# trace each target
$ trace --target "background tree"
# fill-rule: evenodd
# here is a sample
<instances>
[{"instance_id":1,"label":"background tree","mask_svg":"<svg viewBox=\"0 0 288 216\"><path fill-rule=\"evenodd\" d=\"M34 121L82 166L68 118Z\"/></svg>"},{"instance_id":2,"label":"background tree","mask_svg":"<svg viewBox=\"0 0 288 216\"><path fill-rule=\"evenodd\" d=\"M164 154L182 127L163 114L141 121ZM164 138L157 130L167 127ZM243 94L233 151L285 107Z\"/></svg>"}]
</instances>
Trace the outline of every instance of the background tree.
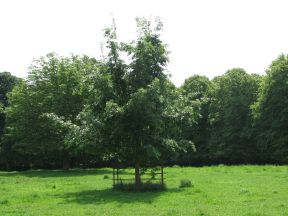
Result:
<instances>
[{"instance_id":1,"label":"background tree","mask_svg":"<svg viewBox=\"0 0 288 216\"><path fill-rule=\"evenodd\" d=\"M210 90L211 82L207 77L198 75L194 75L184 81L184 84L180 88L181 93L186 99L186 106L192 107L198 115L195 116L195 123L188 125L182 125L186 135L186 139L193 140L193 141L197 148L197 152L194 154L184 154L179 162L186 165L190 164L203 164L207 163L208 154L209 128L209 119L208 121L209 113L209 108L210 98L208 94Z\"/></svg>"},{"instance_id":2,"label":"background tree","mask_svg":"<svg viewBox=\"0 0 288 216\"><path fill-rule=\"evenodd\" d=\"M266 71L266 75L261 83L260 89L257 101L253 106L253 113L255 120L255 127L257 139L256 138L259 152L258 157L262 163L288 163L288 136L287 132L288 124L288 56L282 54L274 61Z\"/></svg>"},{"instance_id":3,"label":"background tree","mask_svg":"<svg viewBox=\"0 0 288 216\"><path fill-rule=\"evenodd\" d=\"M10 168L6 162L5 158L6 158L8 154L11 154L11 152L6 151L5 147L3 143L3 137L6 121L5 109L8 105L8 93L12 91L13 87L20 81L20 79L12 75L8 72L1 72L0 75L0 166L1 168L1 164L6 164L6 168Z\"/></svg>"},{"instance_id":4,"label":"background tree","mask_svg":"<svg viewBox=\"0 0 288 216\"><path fill-rule=\"evenodd\" d=\"M88 57L71 56L70 58L59 57L54 54L49 54L45 57L42 57L34 61L30 68L28 78L14 89L9 97L11 106L7 108L8 122L7 137L12 137L16 140L13 148L17 150L20 154L25 154L35 166L43 166L43 164L54 166L62 160L64 169L69 168L70 160L76 147L69 145L65 142L65 137L68 132L67 126L75 122L78 114L83 109L85 94L84 87L82 82L85 76L97 71L98 64L96 60Z\"/></svg>"},{"instance_id":5,"label":"background tree","mask_svg":"<svg viewBox=\"0 0 288 216\"><path fill-rule=\"evenodd\" d=\"M235 68L210 81L207 77L195 75L187 79L180 88L175 87L171 82L165 68L169 61L167 47L162 41L160 33L164 24L158 19L154 23L142 18L137 18L138 35L136 40L129 43L118 42L115 23L104 31L106 42L105 47L107 52L100 61L84 56L59 57L55 54L49 54L34 61L29 69L29 76L23 80L17 78L6 72L0 73L0 167L19 169L30 168L69 168L70 164L75 165L95 166L120 164L135 166L135 181L138 187L141 183L141 167L159 164L208 165L218 163L234 164L245 163L288 163L287 132L287 92L288 55L280 55L268 69L265 76L247 74L242 68ZM196 144L197 154L193 153Z\"/></svg>"},{"instance_id":6,"label":"background tree","mask_svg":"<svg viewBox=\"0 0 288 216\"><path fill-rule=\"evenodd\" d=\"M237 68L228 71L223 75L212 80L211 96L211 101L209 110L210 132L211 134L209 142L209 152L212 162L221 163L248 163L252 161L255 153L255 146L249 138L249 130L251 130L251 116L250 107L256 100L259 83L259 79L253 75L248 75L243 69Z\"/></svg>"},{"instance_id":7,"label":"background tree","mask_svg":"<svg viewBox=\"0 0 288 216\"><path fill-rule=\"evenodd\" d=\"M13 90L12 89L17 82L20 79L12 75L8 72L1 72L0 75L0 111L0 141L3 134L5 126L5 115L4 111L6 106L7 108L8 104L8 99L7 97L9 92Z\"/></svg>"}]
</instances>

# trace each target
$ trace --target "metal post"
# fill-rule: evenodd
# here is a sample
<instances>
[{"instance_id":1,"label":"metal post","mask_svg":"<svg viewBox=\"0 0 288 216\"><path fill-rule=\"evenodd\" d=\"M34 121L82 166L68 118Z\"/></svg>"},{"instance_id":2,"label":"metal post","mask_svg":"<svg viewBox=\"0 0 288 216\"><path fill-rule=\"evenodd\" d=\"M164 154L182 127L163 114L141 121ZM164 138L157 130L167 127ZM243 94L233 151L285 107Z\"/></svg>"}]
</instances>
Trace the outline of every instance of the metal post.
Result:
<instances>
[{"instance_id":1,"label":"metal post","mask_svg":"<svg viewBox=\"0 0 288 216\"><path fill-rule=\"evenodd\" d=\"M163 187L164 185L164 179L163 166L161 166L161 183Z\"/></svg>"},{"instance_id":2,"label":"metal post","mask_svg":"<svg viewBox=\"0 0 288 216\"><path fill-rule=\"evenodd\" d=\"M119 184L119 169L118 167L116 171L117 179L117 184Z\"/></svg>"},{"instance_id":3,"label":"metal post","mask_svg":"<svg viewBox=\"0 0 288 216\"><path fill-rule=\"evenodd\" d=\"M115 168L113 168L113 188L115 185Z\"/></svg>"}]
</instances>

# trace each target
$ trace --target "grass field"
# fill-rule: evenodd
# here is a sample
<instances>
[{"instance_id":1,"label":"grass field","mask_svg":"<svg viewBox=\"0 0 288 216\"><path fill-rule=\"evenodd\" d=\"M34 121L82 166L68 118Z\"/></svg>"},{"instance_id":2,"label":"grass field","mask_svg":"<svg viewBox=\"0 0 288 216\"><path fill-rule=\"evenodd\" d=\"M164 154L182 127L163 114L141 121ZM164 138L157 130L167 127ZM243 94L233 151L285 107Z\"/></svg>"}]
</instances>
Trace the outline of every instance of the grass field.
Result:
<instances>
[{"instance_id":1,"label":"grass field","mask_svg":"<svg viewBox=\"0 0 288 216\"><path fill-rule=\"evenodd\" d=\"M228 216L241 215L254 216L267 215L271 216L288 215L288 166L212 166L214 167L192 168L164 168L168 190L161 192L123 192L112 190L112 169L103 169L60 171L37 171L15 172L0 172L0 215L38 215L120 215L203 215L223 215ZM195 187L179 188L180 179L190 179ZM103 179L104 175L109 175L110 179Z\"/></svg>"}]
</instances>

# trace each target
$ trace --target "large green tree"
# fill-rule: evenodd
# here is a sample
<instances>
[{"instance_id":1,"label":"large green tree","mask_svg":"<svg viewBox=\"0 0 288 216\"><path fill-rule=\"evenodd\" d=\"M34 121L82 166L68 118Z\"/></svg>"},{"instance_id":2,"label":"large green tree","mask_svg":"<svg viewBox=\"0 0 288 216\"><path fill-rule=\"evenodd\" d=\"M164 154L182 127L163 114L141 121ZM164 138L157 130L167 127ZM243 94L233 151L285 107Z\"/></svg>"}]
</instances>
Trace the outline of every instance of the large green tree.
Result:
<instances>
[{"instance_id":1,"label":"large green tree","mask_svg":"<svg viewBox=\"0 0 288 216\"><path fill-rule=\"evenodd\" d=\"M265 78L262 80L257 102L253 106L253 112L255 120L255 131L258 149L258 156L261 163L288 163L288 90L288 55L280 55L270 66L267 70Z\"/></svg>"},{"instance_id":2,"label":"large green tree","mask_svg":"<svg viewBox=\"0 0 288 216\"><path fill-rule=\"evenodd\" d=\"M104 157L119 163L129 164L135 166L135 182L138 187L141 183L140 168L152 164L164 162L168 155L181 150L185 150L187 146L191 146L191 142L182 139L176 131L180 129L175 126L175 120L181 118L184 111L177 108L175 100L179 98L179 93L173 84L169 81L165 72L165 67L168 62L168 55L165 44L161 41L159 32L162 28L162 24L160 21L156 22L155 29L151 27L152 23L145 19L137 19L138 29L139 34L136 41L132 43L118 43L114 26L104 32L107 39L107 47L109 51L105 64L99 75L95 76L93 79L89 102L81 114L81 123L75 131L76 137L85 141L87 145L95 146L95 148L102 152ZM127 64L120 58L124 55L128 56L129 60Z\"/></svg>"},{"instance_id":3,"label":"large green tree","mask_svg":"<svg viewBox=\"0 0 288 216\"><path fill-rule=\"evenodd\" d=\"M86 91L86 87L83 83L84 77L96 72L98 69L98 62L94 59L87 57L72 56L68 58L58 56L54 54L49 54L34 61L29 70L29 74L27 79L14 88L9 98L10 104L6 111L8 117L7 142L12 138L14 141L13 149L29 158L31 163L35 165L44 166L48 164L53 166L63 160L63 168L69 168L69 160L73 154L76 148L65 141L66 137L74 123L78 114L83 108Z\"/></svg>"},{"instance_id":4,"label":"large green tree","mask_svg":"<svg viewBox=\"0 0 288 216\"><path fill-rule=\"evenodd\" d=\"M5 158L8 153L8 152L5 151L5 148L3 142L3 135L5 128L6 122L6 118L5 109L8 105L8 93L12 91L13 87L20 81L20 79L12 75L8 72L1 72L0 75L0 166L5 163L7 168L7 163L5 162Z\"/></svg>"},{"instance_id":5,"label":"large green tree","mask_svg":"<svg viewBox=\"0 0 288 216\"><path fill-rule=\"evenodd\" d=\"M248 163L252 161L255 154L255 147L256 147L250 138L251 124L251 116L250 107L256 100L260 77L248 74L242 69L237 68L228 71L222 76L213 79L212 84L211 92L210 94L211 100L209 108L210 135L209 142L209 151L211 162L226 163Z\"/></svg>"},{"instance_id":6,"label":"large green tree","mask_svg":"<svg viewBox=\"0 0 288 216\"><path fill-rule=\"evenodd\" d=\"M194 75L185 80L183 85L180 88L181 93L186 100L186 106L192 107L198 115L195 115L195 122L192 124L181 124L183 132L185 133L186 139L193 140L193 141L197 147L197 153L193 154L184 154L181 159L180 163L189 164L203 164L207 163L208 152L209 128L209 119L208 121L209 113L209 109L210 99L209 94L211 82L207 77L198 75Z\"/></svg>"},{"instance_id":7,"label":"large green tree","mask_svg":"<svg viewBox=\"0 0 288 216\"><path fill-rule=\"evenodd\" d=\"M7 97L9 92L13 90L12 89L17 82L20 79L12 75L8 72L1 72L0 75L0 141L3 134L5 126L5 115L4 111L6 106L7 108L8 104L8 99Z\"/></svg>"},{"instance_id":8,"label":"large green tree","mask_svg":"<svg viewBox=\"0 0 288 216\"><path fill-rule=\"evenodd\" d=\"M8 100L7 95L12 90L15 85L20 79L12 75L8 72L0 72L0 102L5 108L8 104Z\"/></svg>"}]
</instances>

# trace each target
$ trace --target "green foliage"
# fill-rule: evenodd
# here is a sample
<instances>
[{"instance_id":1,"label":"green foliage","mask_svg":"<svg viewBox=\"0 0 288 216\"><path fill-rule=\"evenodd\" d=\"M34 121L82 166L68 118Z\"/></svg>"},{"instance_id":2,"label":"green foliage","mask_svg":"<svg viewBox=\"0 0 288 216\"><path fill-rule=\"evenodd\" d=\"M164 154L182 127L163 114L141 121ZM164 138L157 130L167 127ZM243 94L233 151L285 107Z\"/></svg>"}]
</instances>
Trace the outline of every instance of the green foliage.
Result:
<instances>
[{"instance_id":1,"label":"green foliage","mask_svg":"<svg viewBox=\"0 0 288 216\"><path fill-rule=\"evenodd\" d=\"M145 19L137 18L138 32L137 41L126 44L118 43L115 22L111 28L105 30L106 46L108 50L108 54L105 59L104 66L100 71L100 76L95 76L91 84L89 96L86 106L79 115L80 124L75 133L78 140L85 140L86 145L95 146L95 149L102 153L104 160L137 165L138 175L140 179L140 165L146 166L150 164L164 163L179 151L186 151L187 147L193 146L191 141L184 139L179 132L181 128L175 125L174 121L184 121L193 122L194 115L193 108L184 105L179 107L179 93L176 88L167 78L165 71L165 67L168 62L168 54L166 47L160 39L159 31L162 29L162 23L157 21L154 31L151 27L151 22ZM130 62L126 63L120 56L126 55L130 58Z\"/></svg>"},{"instance_id":2,"label":"green foliage","mask_svg":"<svg viewBox=\"0 0 288 216\"><path fill-rule=\"evenodd\" d=\"M181 126L186 138L193 141L193 142L197 148L197 154L183 154L182 159L183 162L196 163L206 163L208 158L210 157L208 151L208 144L210 132L209 129L209 112L210 98L211 98L209 94L211 86L211 82L206 76L195 75L185 80L184 84L180 88L181 92L186 101L185 106L192 107L195 113L193 118L195 122L191 124L181 124Z\"/></svg>"},{"instance_id":3,"label":"green foliage","mask_svg":"<svg viewBox=\"0 0 288 216\"><path fill-rule=\"evenodd\" d=\"M189 187L194 187L194 186L190 180L188 179L181 179L180 182L180 186L178 187L182 188Z\"/></svg>"},{"instance_id":4,"label":"green foliage","mask_svg":"<svg viewBox=\"0 0 288 216\"><path fill-rule=\"evenodd\" d=\"M20 79L12 75L8 72L1 72L0 75L0 166L5 163L7 168L8 164L7 161L7 157L11 156L12 153L10 149L3 142L3 135L5 130L6 122L6 118L5 109L8 105L8 93L12 91L13 87L19 82L20 82Z\"/></svg>"},{"instance_id":5,"label":"green foliage","mask_svg":"<svg viewBox=\"0 0 288 216\"><path fill-rule=\"evenodd\" d=\"M261 83L260 89L257 101L252 107L255 120L255 127L259 152L259 156L262 160L262 162L269 162L288 163L288 137L287 133L288 119L288 55L280 55L270 66L266 71L266 75Z\"/></svg>"},{"instance_id":6,"label":"green foliage","mask_svg":"<svg viewBox=\"0 0 288 216\"><path fill-rule=\"evenodd\" d=\"M152 169L151 170L150 172L151 180L155 180L156 176L157 176L157 172L161 171L159 170L161 169L157 167Z\"/></svg>"},{"instance_id":7,"label":"green foliage","mask_svg":"<svg viewBox=\"0 0 288 216\"><path fill-rule=\"evenodd\" d=\"M68 167L69 159L74 154L75 146L71 145L66 139L70 131L73 129L78 113L83 109L86 91L86 87L84 84L84 77L97 72L98 66L97 61L88 57L71 56L70 58L59 57L54 54L49 54L45 57L42 57L34 61L30 68L29 74L27 79L17 85L9 96L10 104L6 111L8 120L7 133L7 142L12 139L15 141L13 149L24 155L34 164L40 163L40 166L44 163L48 164L59 163L58 159L63 158L63 162L66 161Z\"/></svg>"},{"instance_id":8,"label":"green foliage","mask_svg":"<svg viewBox=\"0 0 288 216\"><path fill-rule=\"evenodd\" d=\"M188 97L190 101L197 100L205 100L211 84L211 82L207 77L198 75L193 75L195 76L190 77L185 80L183 85L181 86L181 90L182 90L184 95Z\"/></svg>"},{"instance_id":9,"label":"green foliage","mask_svg":"<svg viewBox=\"0 0 288 216\"><path fill-rule=\"evenodd\" d=\"M47 168L69 168L71 160L80 167L95 165L113 165L121 163L129 166L134 165L137 171L134 178L141 183L141 167L168 164L192 165L210 164L269 163L288 163L288 137L287 133L288 111L288 55L280 55L268 68L265 76L249 74L239 67L229 70L223 75L210 80L206 76L195 75L185 80L184 84L179 89L172 84L165 68L169 62L167 46L161 39L163 24L158 17L153 21L143 18L136 18L138 36L129 43L119 42L114 19L111 27L104 30L105 42L101 61L85 56L60 57L53 53L33 61L29 69L28 77L22 80L13 76L7 72L0 73L0 167L23 169L36 167ZM151 171L151 178L155 177Z\"/></svg>"},{"instance_id":10,"label":"green foliage","mask_svg":"<svg viewBox=\"0 0 288 216\"><path fill-rule=\"evenodd\" d=\"M8 72L1 72L0 75L0 102L5 108L8 104L8 99L7 97L9 92L11 92L14 86L20 79L12 75Z\"/></svg>"},{"instance_id":11,"label":"green foliage","mask_svg":"<svg viewBox=\"0 0 288 216\"><path fill-rule=\"evenodd\" d=\"M109 175L105 175L104 174L103 179L109 179Z\"/></svg>"},{"instance_id":12,"label":"green foliage","mask_svg":"<svg viewBox=\"0 0 288 216\"><path fill-rule=\"evenodd\" d=\"M253 161L253 157L255 156L256 147L250 139L252 127L252 123L250 107L256 100L259 83L259 78L248 74L242 69L236 69L238 68L227 71L223 76L215 78L212 82L212 87L210 93L211 100L209 108L209 128L211 135L209 139L209 152L215 162L234 163L245 163Z\"/></svg>"},{"instance_id":13,"label":"green foliage","mask_svg":"<svg viewBox=\"0 0 288 216\"><path fill-rule=\"evenodd\" d=\"M14 86L20 79L12 75L8 72L1 72L0 75L0 143L4 132L4 131L6 119L5 113L5 109L8 105L8 93L11 92Z\"/></svg>"},{"instance_id":14,"label":"green foliage","mask_svg":"<svg viewBox=\"0 0 288 216\"><path fill-rule=\"evenodd\" d=\"M7 200L0 200L0 205L5 205L9 204L9 201Z\"/></svg>"},{"instance_id":15,"label":"green foliage","mask_svg":"<svg viewBox=\"0 0 288 216\"><path fill-rule=\"evenodd\" d=\"M162 30L162 24L160 20L156 20L156 25L155 30L151 29L151 22L143 18L137 18L138 33L138 37L135 43L130 44L133 49L129 52L132 61L130 66L131 70L128 77L130 88L133 92L137 91L138 89L147 87L156 77L161 80L166 78L164 71L169 59L168 58L168 53L166 49L166 45L161 41L159 32Z\"/></svg>"}]
</instances>

